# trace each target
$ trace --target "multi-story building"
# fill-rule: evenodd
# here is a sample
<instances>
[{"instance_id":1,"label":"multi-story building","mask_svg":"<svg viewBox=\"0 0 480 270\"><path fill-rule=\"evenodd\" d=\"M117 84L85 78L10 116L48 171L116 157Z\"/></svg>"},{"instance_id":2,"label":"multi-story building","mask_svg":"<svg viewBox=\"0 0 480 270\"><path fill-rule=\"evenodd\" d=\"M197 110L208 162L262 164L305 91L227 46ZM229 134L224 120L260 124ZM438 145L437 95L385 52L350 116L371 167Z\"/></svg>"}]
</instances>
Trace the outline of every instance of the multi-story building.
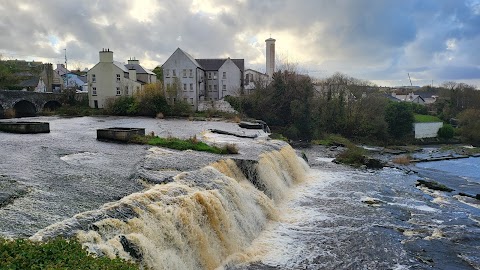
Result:
<instances>
[{"instance_id":1,"label":"multi-story building","mask_svg":"<svg viewBox=\"0 0 480 270\"><path fill-rule=\"evenodd\" d=\"M99 62L87 72L87 76L89 103L90 107L95 108L104 108L109 99L113 99L120 96L131 96L136 92L142 89L144 84L156 82L156 77L154 73L144 68L140 65L138 60L129 60L127 65L113 60L113 51L103 49L103 50L99 52Z\"/></svg>"},{"instance_id":2,"label":"multi-story building","mask_svg":"<svg viewBox=\"0 0 480 270\"><path fill-rule=\"evenodd\" d=\"M166 91L166 95L170 102L174 102L178 100L183 100L191 104L196 111L200 101L211 100L220 100L229 95L236 96L242 91L243 87L244 59L196 59L181 49L179 47L167 60L162 66L164 79L164 84Z\"/></svg>"}]
</instances>

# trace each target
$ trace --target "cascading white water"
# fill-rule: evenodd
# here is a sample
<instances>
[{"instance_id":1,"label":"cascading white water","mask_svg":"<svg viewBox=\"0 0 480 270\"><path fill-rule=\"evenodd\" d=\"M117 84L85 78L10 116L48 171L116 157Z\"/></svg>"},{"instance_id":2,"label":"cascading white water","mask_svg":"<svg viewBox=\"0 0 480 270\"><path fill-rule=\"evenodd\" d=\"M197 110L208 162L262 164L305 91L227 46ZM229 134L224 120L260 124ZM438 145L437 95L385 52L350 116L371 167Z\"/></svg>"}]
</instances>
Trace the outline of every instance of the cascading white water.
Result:
<instances>
[{"instance_id":1,"label":"cascading white water","mask_svg":"<svg viewBox=\"0 0 480 270\"><path fill-rule=\"evenodd\" d=\"M255 168L250 168L256 171L256 181L266 189L262 192L252 184L233 160L222 160L197 171L185 172L174 177L174 182L162 185L156 185L144 192L131 194L117 202L104 205L104 212L119 211L124 208L132 209L134 213L133 217L123 219L108 217L97 220L90 226L91 230L81 230L76 233L76 237L91 251L98 254L138 261L149 268L158 269L213 269L220 266L227 257L245 250L264 228L268 221L276 219L275 201L281 200L292 184L302 181L309 167L295 152L289 145L279 150L262 154ZM42 231L32 237L37 240L42 238ZM80 213L76 218L82 218Z\"/></svg>"}]
</instances>

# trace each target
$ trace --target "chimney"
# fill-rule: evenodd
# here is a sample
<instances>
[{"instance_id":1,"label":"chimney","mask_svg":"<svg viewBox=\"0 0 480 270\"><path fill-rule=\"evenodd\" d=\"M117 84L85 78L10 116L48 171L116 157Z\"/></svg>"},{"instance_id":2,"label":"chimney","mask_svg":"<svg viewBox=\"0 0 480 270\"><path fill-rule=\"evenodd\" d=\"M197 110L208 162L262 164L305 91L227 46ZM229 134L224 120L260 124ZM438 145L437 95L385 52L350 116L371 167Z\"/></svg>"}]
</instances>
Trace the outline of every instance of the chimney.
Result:
<instances>
[{"instance_id":1,"label":"chimney","mask_svg":"<svg viewBox=\"0 0 480 270\"><path fill-rule=\"evenodd\" d=\"M99 52L99 56L100 62L111 63L113 63L113 51L111 51L108 49L101 49L103 50Z\"/></svg>"},{"instance_id":2,"label":"chimney","mask_svg":"<svg viewBox=\"0 0 480 270\"><path fill-rule=\"evenodd\" d=\"M271 79L275 70L275 39L270 38L265 40L266 44L266 73L269 77Z\"/></svg>"},{"instance_id":3,"label":"chimney","mask_svg":"<svg viewBox=\"0 0 480 270\"><path fill-rule=\"evenodd\" d=\"M131 68L130 70L129 68L129 79L135 81L137 81L137 77L136 70L135 68Z\"/></svg>"},{"instance_id":4,"label":"chimney","mask_svg":"<svg viewBox=\"0 0 480 270\"><path fill-rule=\"evenodd\" d=\"M134 57L133 59L129 59L128 62L128 64L139 64L139 60L136 60Z\"/></svg>"}]
</instances>

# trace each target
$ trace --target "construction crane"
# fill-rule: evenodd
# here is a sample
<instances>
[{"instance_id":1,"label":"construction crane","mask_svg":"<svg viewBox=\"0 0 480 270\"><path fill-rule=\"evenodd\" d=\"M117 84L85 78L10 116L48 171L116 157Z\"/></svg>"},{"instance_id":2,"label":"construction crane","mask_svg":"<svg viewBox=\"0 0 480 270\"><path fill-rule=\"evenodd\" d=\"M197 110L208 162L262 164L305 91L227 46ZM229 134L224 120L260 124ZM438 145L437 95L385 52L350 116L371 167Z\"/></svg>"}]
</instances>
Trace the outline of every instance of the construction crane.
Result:
<instances>
[{"instance_id":1,"label":"construction crane","mask_svg":"<svg viewBox=\"0 0 480 270\"><path fill-rule=\"evenodd\" d=\"M411 86L413 87L413 86L409 73L407 73Z\"/></svg>"}]
</instances>

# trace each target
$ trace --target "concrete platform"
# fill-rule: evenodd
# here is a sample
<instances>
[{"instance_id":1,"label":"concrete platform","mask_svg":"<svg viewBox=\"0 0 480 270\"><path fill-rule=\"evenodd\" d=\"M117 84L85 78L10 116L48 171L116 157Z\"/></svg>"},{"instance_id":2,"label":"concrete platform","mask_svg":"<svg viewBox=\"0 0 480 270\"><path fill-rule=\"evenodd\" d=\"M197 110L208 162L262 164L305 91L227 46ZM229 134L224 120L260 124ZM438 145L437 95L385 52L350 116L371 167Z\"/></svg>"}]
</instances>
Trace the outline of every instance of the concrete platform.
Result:
<instances>
[{"instance_id":1,"label":"concrete platform","mask_svg":"<svg viewBox=\"0 0 480 270\"><path fill-rule=\"evenodd\" d=\"M97 140L110 140L123 142L127 142L133 138L133 137L138 135L140 136L144 136L145 134L145 128L135 128L117 127L113 127L111 128L101 129L97 129Z\"/></svg>"},{"instance_id":2,"label":"concrete platform","mask_svg":"<svg viewBox=\"0 0 480 270\"><path fill-rule=\"evenodd\" d=\"M43 133L49 133L50 131L48 122L0 122L0 131L12 133L28 134Z\"/></svg>"}]
</instances>

